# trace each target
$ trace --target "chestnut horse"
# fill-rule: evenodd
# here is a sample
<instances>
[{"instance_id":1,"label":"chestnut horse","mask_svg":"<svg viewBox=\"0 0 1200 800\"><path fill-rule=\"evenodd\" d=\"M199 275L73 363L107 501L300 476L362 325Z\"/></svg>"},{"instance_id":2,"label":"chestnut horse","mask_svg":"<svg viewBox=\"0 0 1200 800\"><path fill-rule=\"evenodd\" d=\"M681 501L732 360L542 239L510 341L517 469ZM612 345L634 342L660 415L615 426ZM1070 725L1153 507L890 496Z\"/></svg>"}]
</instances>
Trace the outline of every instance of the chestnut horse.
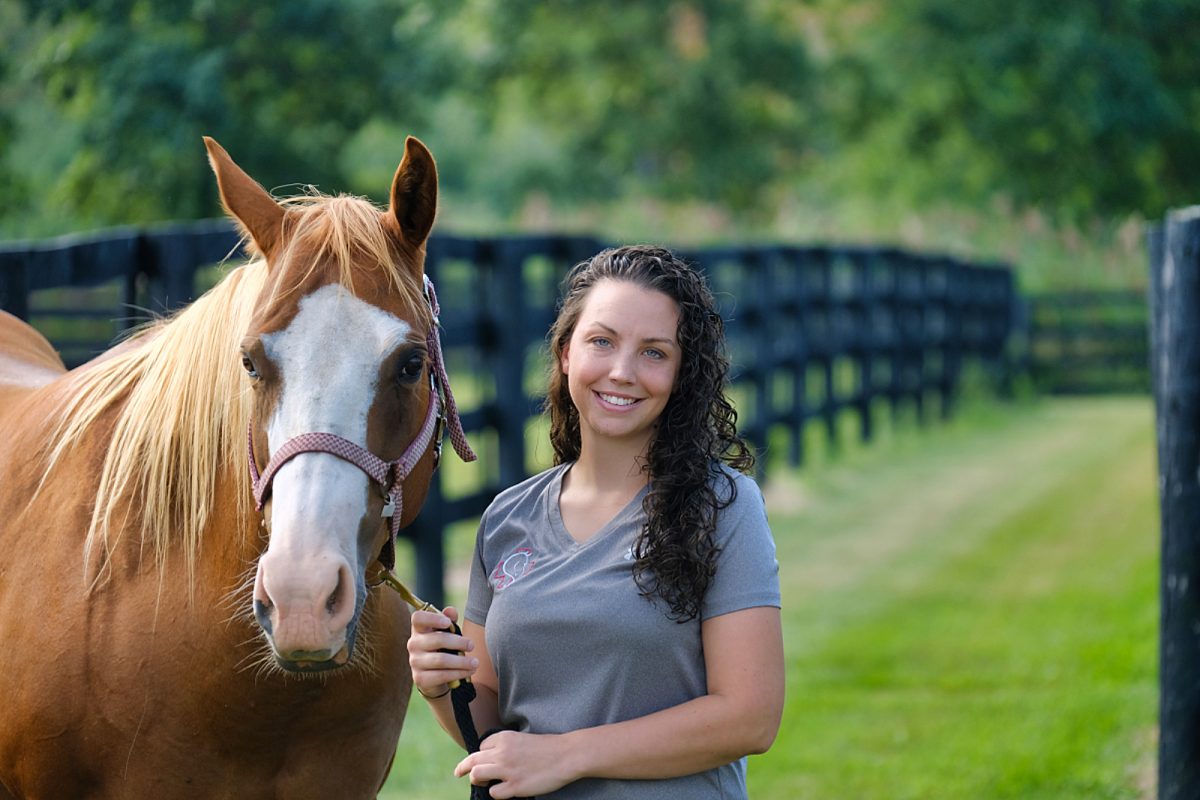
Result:
<instances>
[{"instance_id":1,"label":"chestnut horse","mask_svg":"<svg viewBox=\"0 0 1200 800\"><path fill-rule=\"evenodd\" d=\"M440 450L441 424L446 422L461 457L471 460L442 368L433 291L424 276L424 246L435 216L437 181L434 160L420 141L409 138L384 212L359 197L311 195L278 203L209 138L206 143L223 202L258 255L190 306L70 373L38 332L0 312L0 651L0 798L373 798L387 778L412 688L406 653L410 614L398 594L382 588L396 528L413 520L425 496Z\"/></svg>"}]
</instances>

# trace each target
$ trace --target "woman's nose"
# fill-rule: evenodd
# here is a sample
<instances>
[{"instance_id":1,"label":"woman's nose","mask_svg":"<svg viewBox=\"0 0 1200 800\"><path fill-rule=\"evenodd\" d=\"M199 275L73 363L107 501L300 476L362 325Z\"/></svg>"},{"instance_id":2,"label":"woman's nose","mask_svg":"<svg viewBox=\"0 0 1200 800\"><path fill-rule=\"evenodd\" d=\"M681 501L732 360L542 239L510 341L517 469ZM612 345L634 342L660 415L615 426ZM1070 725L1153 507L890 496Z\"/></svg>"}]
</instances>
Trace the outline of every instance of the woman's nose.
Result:
<instances>
[{"instance_id":1,"label":"woman's nose","mask_svg":"<svg viewBox=\"0 0 1200 800\"><path fill-rule=\"evenodd\" d=\"M610 365L610 379L624 383L632 383L634 379L635 369L634 359L636 354L624 353L618 353L612 361Z\"/></svg>"}]
</instances>

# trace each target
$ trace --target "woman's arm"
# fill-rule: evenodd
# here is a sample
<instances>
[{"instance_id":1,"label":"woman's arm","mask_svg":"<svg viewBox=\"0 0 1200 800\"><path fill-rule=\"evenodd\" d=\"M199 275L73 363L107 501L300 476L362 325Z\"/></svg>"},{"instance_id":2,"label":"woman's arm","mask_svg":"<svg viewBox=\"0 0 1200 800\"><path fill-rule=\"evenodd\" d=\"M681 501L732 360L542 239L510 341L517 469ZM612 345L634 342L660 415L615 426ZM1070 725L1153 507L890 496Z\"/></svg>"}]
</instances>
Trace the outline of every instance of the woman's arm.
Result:
<instances>
[{"instance_id":1,"label":"woman's arm","mask_svg":"<svg viewBox=\"0 0 1200 800\"><path fill-rule=\"evenodd\" d=\"M448 606L443 613L428 611L414 611L412 618L412 633L408 642L409 660L415 686L429 704L440 726L461 746L465 745L455 719L449 692L449 682L470 678L476 687L476 698L470 706L477 731L481 733L499 726L497 679L487 648L484 628L465 619L462 624L463 636L458 636L446 630L458 619L458 611ZM440 650L451 650L456 652L446 654Z\"/></svg>"},{"instance_id":2,"label":"woman's arm","mask_svg":"<svg viewBox=\"0 0 1200 800\"><path fill-rule=\"evenodd\" d=\"M784 662L779 608L755 607L711 618L702 623L701 631L707 674L707 695L637 719L555 735L536 735L502 731L485 740L479 753L469 755L456 767L456 775L470 775L472 783L502 782L490 790L494 799L545 794L583 777L626 779L654 779L676 777L703 771L770 748L779 727L784 699Z\"/></svg>"}]
</instances>

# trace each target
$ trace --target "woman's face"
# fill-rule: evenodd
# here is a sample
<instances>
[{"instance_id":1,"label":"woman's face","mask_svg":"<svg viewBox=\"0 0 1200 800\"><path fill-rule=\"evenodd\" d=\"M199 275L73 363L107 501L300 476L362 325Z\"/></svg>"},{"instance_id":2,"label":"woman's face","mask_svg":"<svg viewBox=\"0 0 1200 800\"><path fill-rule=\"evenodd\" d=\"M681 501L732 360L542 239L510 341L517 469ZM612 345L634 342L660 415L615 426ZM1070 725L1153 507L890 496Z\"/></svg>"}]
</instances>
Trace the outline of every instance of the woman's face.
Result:
<instances>
[{"instance_id":1,"label":"woman's face","mask_svg":"<svg viewBox=\"0 0 1200 800\"><path fill-rule=\"evenodd\" d=\"M582 448L598 439L631 444L643 453L653 434L654 427L673 390L682 355L677 338L679 314L675 301L665 294L625 281L606 279L595 284L586 297L578 321L561 358L561 369L567 377L569 393L579 413Z\"/></svg>"}]
</instances>

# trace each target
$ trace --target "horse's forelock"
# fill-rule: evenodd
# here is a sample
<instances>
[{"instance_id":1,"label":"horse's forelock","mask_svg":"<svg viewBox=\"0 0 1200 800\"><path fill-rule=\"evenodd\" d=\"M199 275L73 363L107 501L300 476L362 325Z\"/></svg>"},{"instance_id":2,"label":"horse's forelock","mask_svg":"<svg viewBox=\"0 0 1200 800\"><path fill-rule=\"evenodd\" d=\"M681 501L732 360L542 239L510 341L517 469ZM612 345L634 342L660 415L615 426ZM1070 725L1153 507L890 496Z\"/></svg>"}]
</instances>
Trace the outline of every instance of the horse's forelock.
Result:
<instances>
[{"instance_id":1,"label":"horse's forelock","mask_svg":"<svg viewBox=\"0 0 1200 800\"><path fill-rule=\"evenodd\" d=\"M272 294L277 301L288 299L298 300L297 294L312 282L315 272L324 271L317 283L337 282L351 292L356 293L356 280L383 278L390 292L397 292L422 328L428 324L429 318L419 278L421 265L411 262L422 257L420 253L409 252L382 223L382 211L366 199L345 195L331 196L309 194L283 200L288 210L288 225L291 232L277 257L272 276Z\"/></svg>"}]
</instances>

